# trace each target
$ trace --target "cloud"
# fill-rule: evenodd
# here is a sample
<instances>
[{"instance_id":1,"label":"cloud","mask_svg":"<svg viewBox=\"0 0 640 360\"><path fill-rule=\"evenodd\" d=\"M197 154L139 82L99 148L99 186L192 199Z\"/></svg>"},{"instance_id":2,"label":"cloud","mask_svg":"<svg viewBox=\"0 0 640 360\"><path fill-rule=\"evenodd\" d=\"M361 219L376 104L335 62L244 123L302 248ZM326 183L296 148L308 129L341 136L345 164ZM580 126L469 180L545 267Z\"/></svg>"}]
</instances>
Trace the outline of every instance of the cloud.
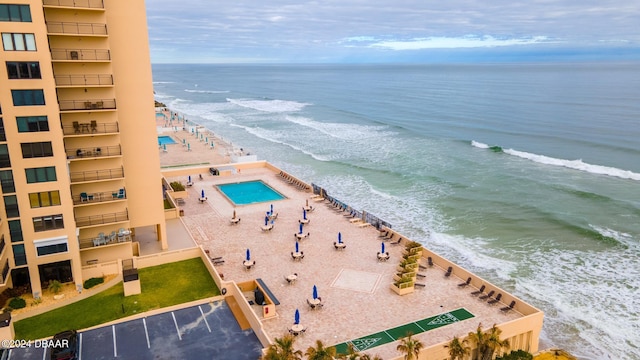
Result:
<instances>
[{"instance_id":1,"label":"cloud","mask_svg":"<svg viewBox=\"0 0 640 360\"><path fill-rule=\"evenodd\" d=\"M559 41L552 41L544 36L539 36L523 38L497 38L489 35L481 36L469 36L460 37L437 37L417 38L406 40L387 40L374 42L368 45L370 47L376 47L394 50L411 50L434 49L480 48L486 48L510 46L518 46L525 45L559 43Z\"/></svg>"}]
</instances>

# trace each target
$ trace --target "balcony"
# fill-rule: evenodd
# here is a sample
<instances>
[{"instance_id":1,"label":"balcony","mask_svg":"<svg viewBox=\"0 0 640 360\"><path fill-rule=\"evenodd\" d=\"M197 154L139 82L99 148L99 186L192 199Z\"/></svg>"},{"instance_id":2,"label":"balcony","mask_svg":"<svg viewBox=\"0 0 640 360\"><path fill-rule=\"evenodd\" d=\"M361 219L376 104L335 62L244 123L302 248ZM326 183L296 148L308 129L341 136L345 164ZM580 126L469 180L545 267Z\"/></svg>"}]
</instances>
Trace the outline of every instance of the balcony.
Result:
<instances>
[{"instance_id":1,"label":"balcony","mask_svg":"<svg viewBox=\"0 0 640 360\"><path fill-rule=\"evenodd\" d=\"M123 168L114 168L112 169L96 170L92 171L74 172L70 172L70 179L71 183L77 183L94 181L119 179L124 178L124 172Z\"/></svg>"},{"instance_id":2,"label":"balcony","mask_svg":"<svg viewBox=\"0 0 640 360\"><path fill-rule=\"evenodd\" d=\"M92 193L83 192L77 195L72 195L74 205L78 205L91 204L97 203L114 201L126 199L126 192L123 187L122 188L107 192L90 192Z\"/></svg>"},{"instance_id":3,"label":"balcony","mask_svg":"<svg viewBox=\"0 0 640 360\"><path fill-rule=\"evenodd\" d=\"M54 75L56 86L61 87L71 87L76 86L80 87L103 86L109 86L113 85L113 76L110 74L89 74L85 75Z\"/></svg>"},{"instance_id":4,"label":"balcony","mask_svg":"<svg viewBox=\"0 0 640 360\"><path fill-rule=\"evenodd\" d=\"M124 222L129 220L127 211L122 212L96 215L91 216L79 217L76 218L76 227L84 227L114 223L120 222Z\"/></svg>"},{"instance_id":5,"label":"balcony","mask_svg":"<svg viewBox=\"0 0 640 360\"><path fill-rule=\"evenodd\" d=\"M116 103L115 99L92 99L88 100L60 100L59 105L60 111L76 111L80 110L84 111L89 110L111 110L116 109Z\"/></svg>"},{"instance_id":6,"label":"balcony","mask_svg":"<svg viewBox=\"0 0 640 360\"><path fill-rule=\"evenodd\" d=\"M66 150L66 154L68 159L81 159L101 157L110 156L117 156L122 155L121 148L118 144L118 146L95 147L87 148L80 148L70 149Z\"/></svg>"},{"instance_id":7,"label":"balcony","mask_svg":"<svg viewBox=\"0 0 640 360\"><path fill-rule=\"evenodd\" d=\"M50 35L54 34L55 35L59 34L66 35L88 35L107 36L107 29L106 24L102 23L85 23L63 22L47 22L47 30Z\"/></svg>"},{"instance_id":8,"label":"balcony","mask_svg":"<svg viewBox=\"0 0 640 360\"><path fill-rule=\"evenodd\" d=\"M52 61L81 61L106 62L110 61L110 54L109 50L105 49L51 49L51 55Z\"/></svg>"},{"instance_id":9,"label":"balcony","mask_svg":"<svg viewBox=\"0 0 640 360\"><path fill-rule=\"evenodd\" d=\"M45 7L47 6L66 7L81 8L100 9L104 9L104 5L103 0L43 0L43 4Z\"/></svg>"},{"instance_id":10,"label":"balcony","mask_svg":"<svg viewBox=\"0 0 640 360\"><path fill-rule=\"evenodd\" d=\"M131 235L131 231L123 228L120 228L118 232L113 231L108 235L102 233L98 236L93 238L89 238L79 239L79 246L81 250L84 249L94 248L99 246L112 245L126 243L130 243L132 240Z\"/></svg>"},{"instance_id":11,"label":"balcony","mask_svg":"<svg viewBox=\"0 0 640 360\"><path fill-rule=\"evenodd\" d=\"M73 122L72 125L63 125L62 127L64 135L84 135L107 134L117 134L119 131L119 126L117 122L101 123L97 123L96 121L92 121L88 123Z\"/></svg>"}]
</instances>

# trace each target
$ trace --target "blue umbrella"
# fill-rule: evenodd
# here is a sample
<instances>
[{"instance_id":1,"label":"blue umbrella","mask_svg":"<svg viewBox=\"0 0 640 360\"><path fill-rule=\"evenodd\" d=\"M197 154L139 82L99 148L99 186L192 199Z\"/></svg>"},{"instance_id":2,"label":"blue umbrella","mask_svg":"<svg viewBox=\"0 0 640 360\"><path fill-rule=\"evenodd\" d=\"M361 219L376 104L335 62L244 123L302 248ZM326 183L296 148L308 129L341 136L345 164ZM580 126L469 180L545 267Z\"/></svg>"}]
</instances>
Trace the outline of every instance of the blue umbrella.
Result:
<instances>
[{"instance_id":1,"label":"blue umbrella","mask_svg":"<svg viewBox=\"0 0 640 360\"><path fill-rule=\"evenodd\" d=\"M338 234L338 243L342 243L342 239L340 231Z\"/></svg>"},{"instance_id":2,"label":"blue umbrella","mask_svg":"<svg viewBox=\"0 0 640 360\"><path fill-rule=\"evenodd\" d=\"M299 251L299 244L296 240L295 245L295 252L298 253Z\"/></svg>"},{"instance_id":3,"label":"blue umbrella","mask_svg":"<svg viewBox=\"0 0 640 360\"><path fill-rule=\"evenodd\" d=\"M307 210L303 209L303 219L306 220L307 219L306 215L306 211Z\"/></svg>"},{"instance_id":4,"label":"blue umbrella","mask_svg":"<svg viewBox=\"0 0 640 360\"><path fill-rule=\"evenodd\" d=\"M381 253L384 253L385 251L385 245L383 241L381 244Z\"/></svg>"},{"instance_id":5,"label":"blue umbrella","mask_svg":"<svg viewBox=\"0 0 640 360\"><path fill-rule=\"evenodd\" d=\"M188 179L189 184L191 181L191 177L189 174Z\"/></svg>"},{"instance_id":6,"label":"blue umbrella","mask_svg":"<svg viewBox=\"0 0 640 360\"><path fill-rule=\"evenodd\" d=\"M249 261L250 259L250 251L247 247L246 254L246 260Z\"/></svg>"},{"instance_id":7,"label":"blue umbrella","mask_svg":"<svg viewBox=\"0 0 640 360\"><path fill-rule=\"evenodd\" d=\"M315 284L313 287L313 299L317 299L318 297L317 288Z\"/></svg>"},{"instance_id":8,"label":"blue umbrella","mask_svg":"<svg viewBox=\"0 0 640 360\"><path fill-rule=\"evenodd\" d=\"M271 204L270 207L270 212L273 213L273 204Z\"/></svg>"},{"instance_id":9,"label":"blue umbrella","mask_svg":"<svg viewBox=\"0 0 640 360\"><path fill-rule=\"evenodd\" d=\"M299 228L299 234L302 234L303 232L303 223L300 223Z\"/></svg>"},{"instance_id":10,"label":"blue umbrella","mask_svg":"<svg viewBox=\"0 0 640 360\"><path fill-rule=\"evenodd\" d=\"M201 198L205 198L205 193L203 188L201 191Z\"/></svg>"},{"instance_id":11,"label":"blue umbrella","mask_svg":"<svg viewBox=\"0 0 640 360\"><path fill-rule=\"evenodd\" d=\"M294 324L299 324L300 322L300 314L298 309L296 309L294 317Z\"/></svg>"},{"instance_id":12,"label":"blue umbrella","mask_svg":"<svg viewBox=\"0 0 640 360\"><path fill-rule=\"evenodd\" d=\"M267 226L269 221L269 220L268 216L265 216L265 226Z\"/></svg>"}]
</instances>

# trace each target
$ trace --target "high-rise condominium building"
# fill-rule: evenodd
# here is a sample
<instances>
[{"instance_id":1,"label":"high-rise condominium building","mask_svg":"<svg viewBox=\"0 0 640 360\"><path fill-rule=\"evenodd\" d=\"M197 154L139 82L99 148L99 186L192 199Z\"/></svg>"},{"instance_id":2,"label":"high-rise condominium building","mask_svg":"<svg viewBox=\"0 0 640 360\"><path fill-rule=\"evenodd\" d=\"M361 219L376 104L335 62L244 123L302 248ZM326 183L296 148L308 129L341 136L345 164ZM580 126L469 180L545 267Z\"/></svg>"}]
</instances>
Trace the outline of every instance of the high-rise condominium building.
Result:
<instances>
[{"instance_id":1,"label":"high-rise condominium building","mask_svg":"<svg viewBox=\"0 0 640 360\"><path fill-rule=\"evenodd\" d=\"M81 289L83 281L83 268L130 258L137 254L136 230L151 228L166 249L166 234L155 122L153 93L144 0L0 0L0 31L2 38L0 59L0 291L10 287L28 287L37 298L51 281L73 282Z\"/></svg>"}]
</instances>

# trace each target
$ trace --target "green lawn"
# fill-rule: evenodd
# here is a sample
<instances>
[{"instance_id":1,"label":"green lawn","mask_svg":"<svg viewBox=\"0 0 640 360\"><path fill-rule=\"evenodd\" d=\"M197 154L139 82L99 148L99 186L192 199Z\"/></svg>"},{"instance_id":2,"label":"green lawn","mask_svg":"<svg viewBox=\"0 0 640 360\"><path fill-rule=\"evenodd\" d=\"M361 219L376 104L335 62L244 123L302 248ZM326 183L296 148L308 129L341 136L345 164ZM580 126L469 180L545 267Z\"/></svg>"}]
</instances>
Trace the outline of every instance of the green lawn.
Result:
<instances>
[{"instance_id":1,"label":"green lawn","mask_svg":"<svg viewBox=\"0 0 640 360\"><path fill-rule=\"evenodd\" d=\"M142 293L124 298L122 282L91 297L52 311L16 322L14 326L16 339L38 339L51 336L61 331L72 329L82 329L150 310L170 306L217 295L221 293L200 258L187 260L148 268L139 269Z\"/></svg>"}]
</instances>

